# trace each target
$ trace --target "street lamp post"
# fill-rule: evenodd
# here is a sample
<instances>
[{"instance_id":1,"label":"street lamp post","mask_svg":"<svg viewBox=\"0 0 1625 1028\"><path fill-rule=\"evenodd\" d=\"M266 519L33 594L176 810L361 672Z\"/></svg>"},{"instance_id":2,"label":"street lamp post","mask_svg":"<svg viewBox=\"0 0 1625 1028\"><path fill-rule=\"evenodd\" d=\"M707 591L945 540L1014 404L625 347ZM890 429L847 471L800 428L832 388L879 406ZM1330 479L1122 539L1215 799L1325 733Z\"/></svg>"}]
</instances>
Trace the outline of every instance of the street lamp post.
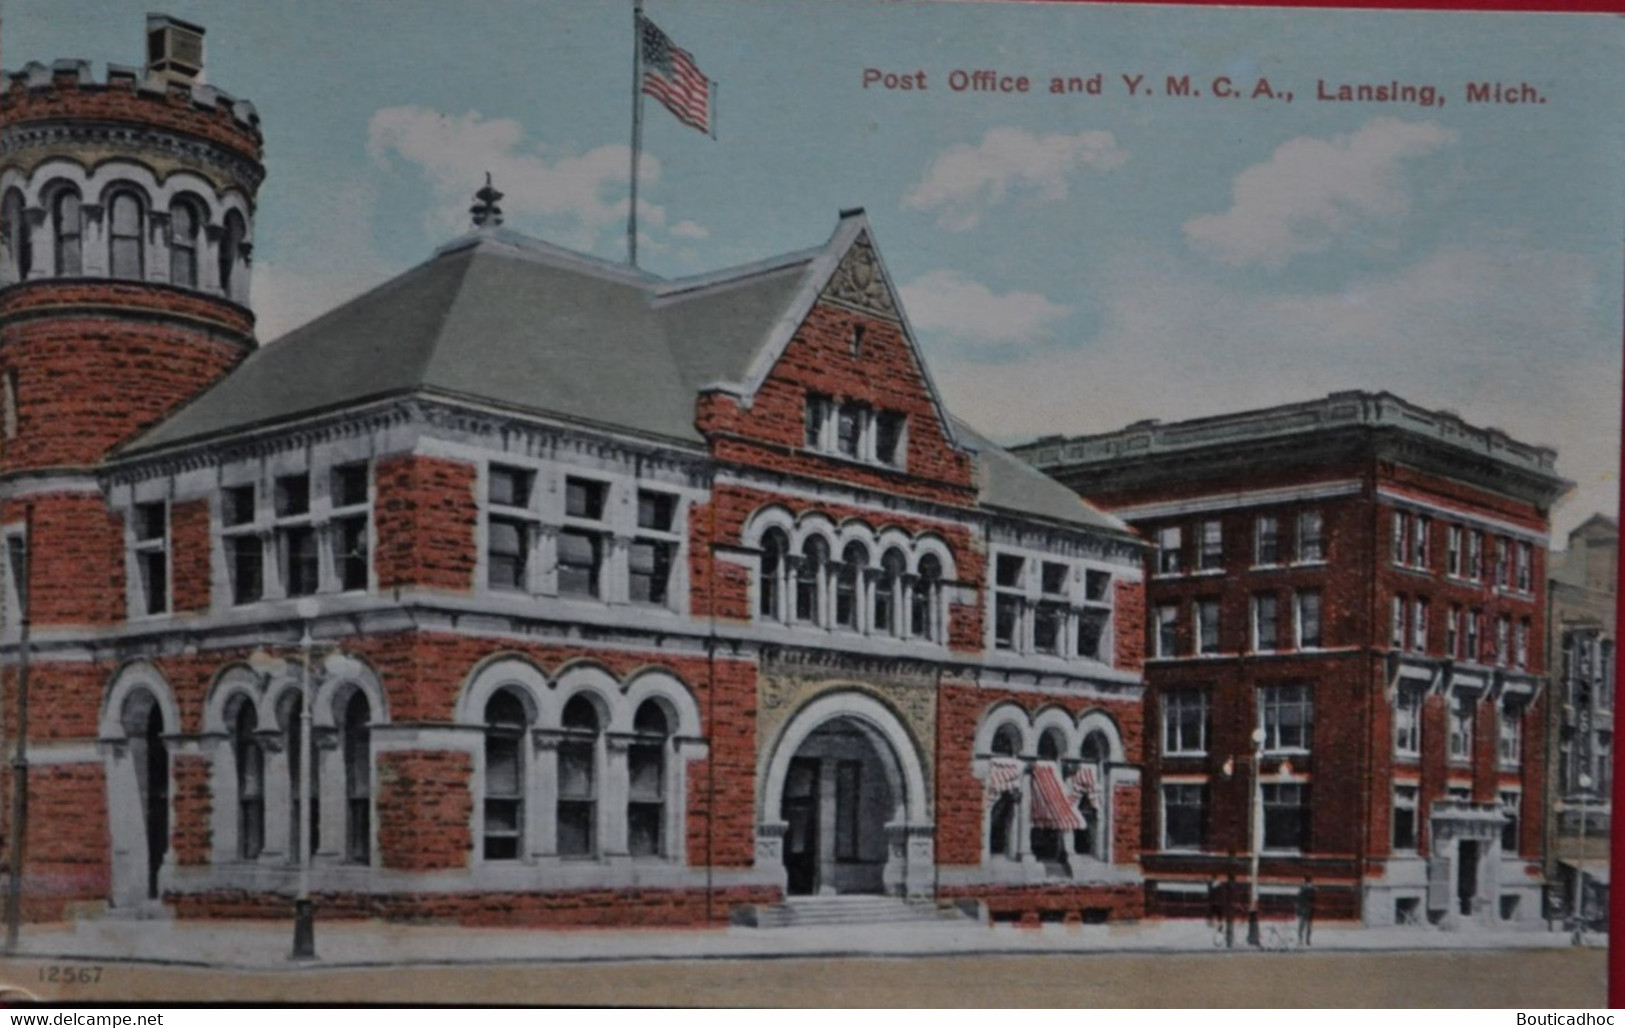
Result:
<instances>
[{"instance_id":1,"label":"street lamp post","mask_svg":"<svg viewBox=\"0 0 1625 1028\"><path fill-rule=\"evenodd\" d=\"M1259 918L1259 886L1263 828L1263 806L1261 776L1261 764L1266 736L1265 731L1261 725L1251 733L1252 754L1239 758L1249 764L1250 774L1248 831L1250 867L1247 944L1256 947L1261 945ZM1222 770L1227 779L1233 775L1236 758L1227 760Z\"/></svg>"}]
</instances>

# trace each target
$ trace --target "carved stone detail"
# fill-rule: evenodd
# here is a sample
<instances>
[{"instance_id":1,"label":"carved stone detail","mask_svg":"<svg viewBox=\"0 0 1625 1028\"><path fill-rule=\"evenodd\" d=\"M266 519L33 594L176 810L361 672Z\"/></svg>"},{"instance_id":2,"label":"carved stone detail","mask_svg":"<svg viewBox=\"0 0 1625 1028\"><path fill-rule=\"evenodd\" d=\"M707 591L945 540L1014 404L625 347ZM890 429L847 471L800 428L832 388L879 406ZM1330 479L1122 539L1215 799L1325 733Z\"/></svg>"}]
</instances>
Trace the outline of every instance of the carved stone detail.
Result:
<instances>
[{"instance_id":1,"label":"carved stone detail","mask_svg":"<svg viewBox=\"0 0 1625 1028\"><path fill-rule=\"evenodd\" d=\"M866 233L857 238L844 256L825 288L822 299L890 319L899 318L896 303L883 276L878 259Z\"/></svg>"}]
</instances>

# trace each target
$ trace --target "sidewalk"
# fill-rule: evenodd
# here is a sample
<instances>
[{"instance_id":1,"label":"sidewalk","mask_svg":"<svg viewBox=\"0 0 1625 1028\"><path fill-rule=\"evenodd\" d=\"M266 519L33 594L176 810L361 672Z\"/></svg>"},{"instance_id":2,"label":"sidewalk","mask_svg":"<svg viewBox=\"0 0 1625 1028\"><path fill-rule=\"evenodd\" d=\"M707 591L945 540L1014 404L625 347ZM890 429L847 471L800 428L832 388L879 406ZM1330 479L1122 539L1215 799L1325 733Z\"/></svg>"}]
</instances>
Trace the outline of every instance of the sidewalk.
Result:
<instances>
[{"instance_id":1,"label":"sidewalk","mask_svg":"<svg viewBox=\"0 0 1625 1028\"><path fill-rule=\"evenodd\" d=\"M817 926L770 929L496 929L398 925L364 921L322 921L317 917L317 962L293 965L287 958L292 935L291 922L95 921L74 925L24 926L18 957L268 970L394 966L525 964L639 961L1106 953L1117 952L1208 952L1219 958L1245 952L1245 925L1237 925L1235 951L1215 946L1215 933L1198 921L1162 921L1100 926L1048 925L1036 928L951 922ZM1562 930L1442 931L1428 927L1369 928L1332 924L1315 926L1313 952L1569 948L1571 936ZM1266 949L1283 948L1296 937L1292 922L1268 922L1264 927ZM1606 935L1591 935L1587 946L1607 946Z\"/></svg>"}]
</instances>

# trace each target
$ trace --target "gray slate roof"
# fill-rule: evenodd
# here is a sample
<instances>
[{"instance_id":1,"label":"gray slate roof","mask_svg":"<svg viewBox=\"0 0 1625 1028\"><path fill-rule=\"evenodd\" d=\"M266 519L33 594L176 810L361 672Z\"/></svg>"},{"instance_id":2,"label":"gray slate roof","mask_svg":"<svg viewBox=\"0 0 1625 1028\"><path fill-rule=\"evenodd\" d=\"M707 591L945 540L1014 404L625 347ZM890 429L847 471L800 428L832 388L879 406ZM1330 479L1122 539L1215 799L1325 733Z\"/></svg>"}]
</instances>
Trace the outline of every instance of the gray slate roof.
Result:
<instances>
[{"instance_id":1,"label":"gray slate roof","mask_svg":"<svg viewBox=\"0 0 1625 1028\"><path fill-rule=\"evenodd\" d=\"M715 383L742 383L772 334L807 291L818 289L816 261L825 247L695 279L668 281L500 229L455 240L425 262L252 353L231 374L123 448L120 455L134 456L411 393L458 398L690 444L705 442L693 425L697 392ZM955 420L953 431L978 454L981 503L1008 512L1123 533L1132 529Z\"/></svg>"}]
</instances>

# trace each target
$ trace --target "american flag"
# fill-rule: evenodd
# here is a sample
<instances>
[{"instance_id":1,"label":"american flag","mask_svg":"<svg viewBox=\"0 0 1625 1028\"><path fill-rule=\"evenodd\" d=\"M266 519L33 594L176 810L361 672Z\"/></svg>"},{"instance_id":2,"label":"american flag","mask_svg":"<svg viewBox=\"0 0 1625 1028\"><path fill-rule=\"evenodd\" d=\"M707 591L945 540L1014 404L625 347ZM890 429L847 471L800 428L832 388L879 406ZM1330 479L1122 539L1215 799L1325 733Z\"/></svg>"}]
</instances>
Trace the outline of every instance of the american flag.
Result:
<instances>
[{"instance_id":1,"label":"american flag","mask_svg":"<svg viewBox=\"0 0 1625 1028\"><path fill-rule=\"evenodd\" d=\"M712 104L712 83L698 68L691 54L673 44L669 37L649 19L640 18L642 78L641 92L657 99L683 123L715 137Z\"/></svg>"}]
</instances>

